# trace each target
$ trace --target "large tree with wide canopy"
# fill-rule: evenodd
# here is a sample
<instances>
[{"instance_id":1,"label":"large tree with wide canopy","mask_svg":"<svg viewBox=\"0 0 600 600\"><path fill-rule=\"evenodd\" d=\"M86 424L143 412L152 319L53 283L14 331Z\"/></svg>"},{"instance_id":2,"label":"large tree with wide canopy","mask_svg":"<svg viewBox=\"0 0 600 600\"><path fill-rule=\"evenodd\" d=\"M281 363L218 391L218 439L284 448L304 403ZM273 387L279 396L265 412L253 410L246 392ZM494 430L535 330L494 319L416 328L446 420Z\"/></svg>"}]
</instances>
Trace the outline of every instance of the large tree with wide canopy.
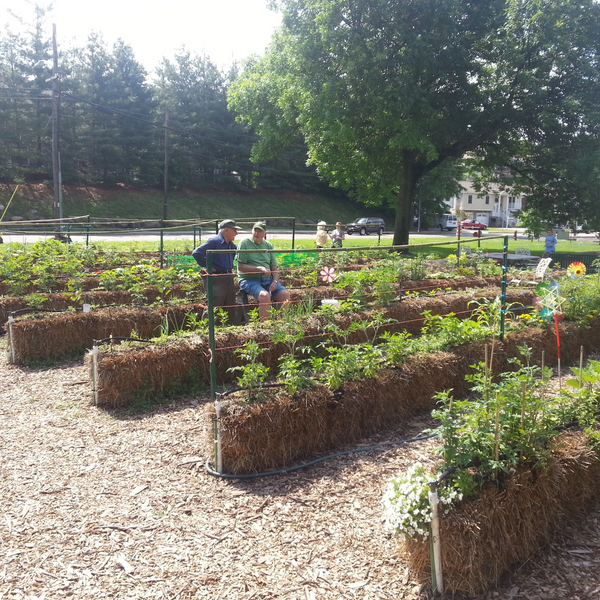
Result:
<instances>
[{"instance_id":1,"label":"large tree with wide canopy","mask_svg":"<svg viewBox=\"0 0 600 600\"><path fill-rule=\"evenodd\" d=\"M551 140L565 148L566 140L579 136L595 137L595 104L599 96L600 5L593 0L568 1L562 0L275 0L272 5L283 12L283 22L264 57L251 61L230 90L230 105L261 137L252 150L255 161L270 158L301 137L309 147L308 159L329 182L351 192L370 204L391 203L396 209L394 244L407 244L415 193L422 178L437 170L437 177L446 164L471 153L499 166L534 151L538 139Z\"/></svg>"}]
</instances>

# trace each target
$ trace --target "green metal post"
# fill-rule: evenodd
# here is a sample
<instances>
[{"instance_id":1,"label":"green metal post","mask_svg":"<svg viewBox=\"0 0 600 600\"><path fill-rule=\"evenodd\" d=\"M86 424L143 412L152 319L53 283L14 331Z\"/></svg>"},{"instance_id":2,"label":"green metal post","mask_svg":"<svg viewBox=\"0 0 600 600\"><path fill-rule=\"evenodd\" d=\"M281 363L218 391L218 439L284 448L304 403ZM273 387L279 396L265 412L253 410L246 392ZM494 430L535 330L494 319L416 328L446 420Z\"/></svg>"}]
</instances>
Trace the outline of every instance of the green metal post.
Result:
<instances>
[{"instance_id":1,"label":"green metal post","mask_svg":"<svg viewBox=\"0 0 600 600\"><path fill-rule=\"evenodd\" d=\"M86 232L86 246L89 246L89 242L90 226L90 218L88 215L87 219Z\"/></svg>"},{"instance_id":2,"label":"green metal post","mask_svg":"<svg viewBox=\"0 0 600 600\"><path fill-rule=\"evenodd\" d=\"M213 282L212 278L213 270L212 261L213 263L212 251L208 250L206 254L207 270L207 296L209 336L210 366L210 376L211 398L214 401L216 397L216 380L217 376L215 350L215 331L214 310L213 287Z\"/></svg>"},{"instance_id":3,"label":"green metal post","mask_svg":"<svg viewBox=\"0 0 600 600\"><path fill-rule=\"evenodd\" d=\"M164 242L164 221L161 220L160 225L161 225L160 234L160 267L162 270L163 266L163 262Z\"/></svg>"},{"instance_id":4,"label":"green metal post","mask_svg":"<svg viewBox=\"0 0 600 600\"><path fill-rule=\"evenodd\" d=\"M292 223L292 241L291 248L294 249L295 247L295 242L296 224L296 220L297 219L293 218Z\"/></svg>"},{"instance_id":5,"label":"green metal post","mask_svg":"<svg viewBox=\"0 0 600 600\"><path fill-rule=\"evenodd\" d=\"M500 340L504 342L505 326L506 302L507 276L508 264L508 236L505 236L503 242L502 278L501 287L501 298L500 321Z\"/></svg>"},{"instance_id":6,"label":"green metal post","mask_svg":"<svg viewBox=\"0 0 600 600\"><path fill-rule=\"evenodd\" d=\"M207 295L209 340L210 366L210 382L211 398L215 406L216 413L213 424L214 446L214 459L217 472L222 473L222 463L220 433L220 401L216 400L217 375L216 362L215 326L214 315L213 283L212 276L213 272L212 261L212 251L208 250L206 255L207 271Z\"/></svg>"},{"instance_id":7,"label":"green metal post","mask_svg":"<svg viewBox=\"0 0 600 600\"><path fill-rule=\"evenodd\" d=\"M457 267L460 266L460 260L461 248L460 243L457 246ZM457 237L459 243L461 238L461 227L460 222L457 222Z\"/></svg>"}]
</instances>

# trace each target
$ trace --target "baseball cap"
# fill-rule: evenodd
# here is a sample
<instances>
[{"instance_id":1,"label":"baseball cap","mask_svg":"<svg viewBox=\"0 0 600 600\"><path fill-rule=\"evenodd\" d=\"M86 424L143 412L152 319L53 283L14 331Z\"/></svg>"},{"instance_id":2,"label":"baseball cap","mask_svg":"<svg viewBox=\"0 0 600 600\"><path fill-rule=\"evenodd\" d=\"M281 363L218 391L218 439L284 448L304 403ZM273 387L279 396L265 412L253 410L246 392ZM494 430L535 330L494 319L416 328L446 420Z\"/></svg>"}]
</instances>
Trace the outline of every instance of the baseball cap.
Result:
<instances>
[{"instance_id":1,"label":"baseball cap","mask_svg":"<svg viewBox=\"0 0 600 600\"><path fill-rule=\"evenodd\" d=\"M253 225L253 229L259 229L266 232L267 231L267 227L265 222L263 221L258 221Z\"/></svg>"},{"instance_id":2,"label":"baseball cap","mask_svg":"<svg viewBox=\"0 0 600 600\"><path fill-rule=\"evenodd\" d=\"M228 219L227 220L223 220L219 225L219 229L232 228L237 229L235 230L240 230L243 228L239 226L238 226L236 222L234 220Z\"/></svg>"}]
</instances>

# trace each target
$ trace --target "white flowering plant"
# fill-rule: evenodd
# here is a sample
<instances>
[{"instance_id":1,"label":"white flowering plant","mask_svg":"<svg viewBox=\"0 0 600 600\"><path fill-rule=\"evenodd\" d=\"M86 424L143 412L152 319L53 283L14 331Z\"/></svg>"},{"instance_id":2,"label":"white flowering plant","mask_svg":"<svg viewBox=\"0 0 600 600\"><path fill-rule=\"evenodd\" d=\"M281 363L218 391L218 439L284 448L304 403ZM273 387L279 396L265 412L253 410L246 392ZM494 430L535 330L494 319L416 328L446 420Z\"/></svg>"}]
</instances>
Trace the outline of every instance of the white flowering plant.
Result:
<instances>
[{"instance_id":1,"label":"white flowering plant","mask_svg":"<svg viewBox=\"0 0 600 600\"><path fill-rule=\"evenodd\" d=\"M383 501L385 526L388 531L403 535L408 538L418 536L425 540L428 536L431 513L428 495L430 482L435 479L435 475L425 469L424 465L420 463L415 463L404 473L390 480ZM446 512L450 509L453 503L461 500L463 496L458 490L441 484L438 488L440 508Z\"/></svg>"}]
</instances>

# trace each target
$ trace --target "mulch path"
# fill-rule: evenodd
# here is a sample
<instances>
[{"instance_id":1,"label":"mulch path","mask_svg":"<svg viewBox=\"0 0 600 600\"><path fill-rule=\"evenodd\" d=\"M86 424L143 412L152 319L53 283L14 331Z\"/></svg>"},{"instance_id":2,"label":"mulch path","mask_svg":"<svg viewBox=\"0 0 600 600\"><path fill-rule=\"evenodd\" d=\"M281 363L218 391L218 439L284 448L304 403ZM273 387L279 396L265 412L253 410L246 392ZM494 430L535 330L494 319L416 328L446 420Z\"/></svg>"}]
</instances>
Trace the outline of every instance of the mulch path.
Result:
<instances>
[{"instance_id":1,"label":"mulch path","mask_svg":"<svg viewBox=\"0 0 600 600\"><path fill-rule=\"evenodd\" d=\"M204 469L202 399L188 397L149 413L133 415L109 413L91 405L87 369L79 362L62 363L51 368L32 369L8 365L4 339L0 360L0 513L0 599L113 598L190 599L388 599L425 600L430 593L411 580L394 538L383 530L381 500L387 480L416 460L427 460L428 442L405 445L386 443L415 436L431 423L416 419L404 428L363 440L365 446L382 443L382 448L338 457L289 474L249 480L225 480L212 477ZM564 532L541 556L520 567L501 588L487 594L489 600L550 600L600 598L600 509Z\"/></svg>"}]
</instances>

